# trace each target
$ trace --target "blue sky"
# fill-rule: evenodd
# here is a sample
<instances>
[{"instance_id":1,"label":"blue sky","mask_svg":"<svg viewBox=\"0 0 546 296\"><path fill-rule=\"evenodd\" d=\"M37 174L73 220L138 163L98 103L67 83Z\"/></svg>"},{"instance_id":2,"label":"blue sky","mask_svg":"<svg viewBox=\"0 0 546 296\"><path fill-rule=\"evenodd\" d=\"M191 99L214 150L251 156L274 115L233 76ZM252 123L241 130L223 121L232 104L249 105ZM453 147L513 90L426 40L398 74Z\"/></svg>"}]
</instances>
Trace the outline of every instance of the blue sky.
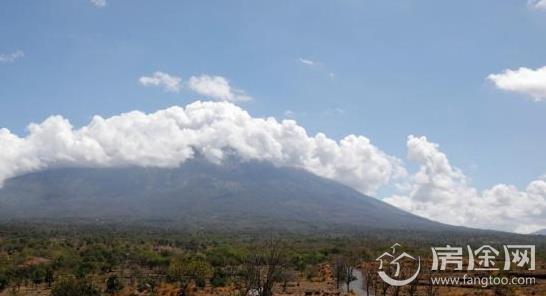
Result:
<instances>
[{"instance_id":1,"label":"blue sky","mask_svg":"<svg viewBox=\"0 0 546 296\"><path fill-rule=\"evenodd\" d=\"M145 88L137 82L139 77L161 71L186 78L204 73L225 76L232 85L244 90L255 99L239 104L255 116L275 116L281 119L287 110L291 110L295 119L312 134L321 131L337 139L349 134L363 134L384 151L404 160L406 152L406 139L409 134L423 135L440 146L454 165L463 169L478 189L501 183L509 183L522 187L546 172L546 102L534 102L525 95L502 91L486 79L489 74L525 67L535 69L546 65L546 10L534 9L525 1L168 1L108 0L105 7L98 7L87 0L31 1L12 0L0 3L0 53L7 54L22 51L25 55L12 62L0 64L0 125L23 137L28 122L39 122L52 114L61 114L77 126L87 123L95 113L107 116L135 109L148 112L174 105L185 105L199 97L186 90L174 94L155 88ZM301 58L314 61L316 65L302 64Z\"/></svg>"}]
</instances>

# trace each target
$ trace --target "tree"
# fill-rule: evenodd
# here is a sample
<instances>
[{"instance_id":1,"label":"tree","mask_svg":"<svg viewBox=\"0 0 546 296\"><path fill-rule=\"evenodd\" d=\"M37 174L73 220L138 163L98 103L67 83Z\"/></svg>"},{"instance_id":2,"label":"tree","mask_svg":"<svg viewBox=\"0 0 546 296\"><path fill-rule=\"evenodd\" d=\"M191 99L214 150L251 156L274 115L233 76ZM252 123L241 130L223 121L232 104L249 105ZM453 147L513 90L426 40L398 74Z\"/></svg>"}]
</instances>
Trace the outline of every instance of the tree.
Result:
<instances>
[{"instance_id":1,"label":"tree","mask_svg":"<svg viewBox=\"0 0 546 296\"><path fill-rule=\"evenodd\" d=\"M41 266L37 266L31 269L30 273L29 271L32 282L36 285L40 284L44 279L45 277L45 268L44 270Z\"/></svg>"},{"instance_id":2,"label":"tree","mask_svg":"<svg viewBox=\"0 0 546 296\"><path fill-rule=\"evenodd\" d=\"M185 261L183 257L176 257L171 260L171 261L169 265L168 274L169 279L173 281L176 281L180 282L183 287L186 283L185 271L184 267L185 265Z\"/></svg>"},{"instance_id":3,"label":"tree","mask_svg":"<svg viewBox=\"0 0 546 296\"><path fill-rule=\"evenodd\" d=\"M370 293L370 289L373 288L375 279L375 271L370 264L367 264L362 272L363 274L364 286L366 290L366 294L369 295Z\"/></svg>"},{"instance_id":4,"label":"tree","mask_svg":"<svg viewBox=\"0 0 546 296\"><path fill-rule=\"evenodd\" d=\"M66 277L57 281L54 285L51 292L51 296L99 296L100 294L98 290L90 283L89 283L84 279L77 279L73 277Z\"/></svg>"},{"instance_id":5,"label":"tree","mask_svg":"<svg viewBox=\"0 0 546 296\"><path fill-rule=\"evenodd\" d=\"M355 266L355 265L354 261L349 259L345 259L343 264L342 266L343 278L345 282L346 286L346 291L349 292L350 287L350 283L356 279L356 278L353 274Z\"/></svg>"},{"instance_id":6,"label":"tree","mask_svg":"<svg viewBox=\"0 0 546 296\"><path fill-rule=\"evenodd\" d=\"M419 283L419 279L417 278L409 284L408 289L408 294L409 296L413 296L416 295L417 291L417 288ZM417 264L414 260L411 266L411 270L415 270L417 268ZM404 275L406 273L408 273L404 271ZM406 276L403 277L406 278Z\"/></svg>"},{"instance_id":7,"label":"tree","mask_svg":"<svg viewBox=\"0 0 546 296\"><path fill-rule=\"evenodd\" d=\"M228 276L227 274L222 268L218 267L214 269L214 272L210 281L212 285L216 287L225 286L227 282Z\"/></svg>"},{"instance_id":8,"label":"tree","mask_svg":"<svg viewBox=\"0 0 546 296\"><path fill-rule=\"evenodd\" d=\"M337 256L335 257L334 268L334 276L336 283L336 288L339 289L340 287L340 283L344 281L345 280L344 275L345 277L344 266L344 258L341 256Z\"/></svg>"},{"instance_id":9,"label":"tree","mask_svg":"<svg viewBox=\"0 0 546 296\"><path fill-rule=\"evenodd\" d=\"M237 282L240 293L240 295L247 296L251 290L259 290L261 286L261 260L258 255L254 254L255 255L250 255L246 258L239 274L239 281Z\"/></svg>"},{"instance_id":10,"label":"tree","mask_svg":"<svg viewBox=\"0 0 546 296\"><path fill-rule=\"evenodd\" d=\"M275 241L271 240L266 243L263 256L263 262L265 266L265 279L262 286L262 290L259 296L272 296L272 290L274 283L279 281L278 275L285 267L286 258L284 252L283 244L279 241Z\"/></svg>"},{"instance_id":11,"label":"tree","mask_svg":"<svg viewBox=\"0 0 546 296\"><path fill-rule=\"evenodd\" d=\"M120 280L116 275L111 275L106 281L106 292L112 294L113 294L123 289L123 285Z\"/></svg>"},{"instance_id":12,"label":"tree","mask_svg":"<svg viewBox=\"0 0 546 296\"><path fill-rule=\"evenodd\" d=\"M356 278L353 274L357 262L358 261L351 256L343 256L339 255L335 257L334 268L334 275L336 282L336 288L340 289L339 288L342 281L346 284L347 293L349 291L350 283L356 279Z\"/></svg>"},{"instance_id":13,"label":"tree","mask_svg":"<svg viewBox=\"0 0 546 296\"><path fill-rule=\"evenodd\" d=\"M52 288L51 287L54 280L54 272L51 266L47 266L45 270L45 275L44 279L48 286L48 288Z\"/></svg>"},{"instance_id":14,"label":"tree","mask_svg":"<svg viewBox=\"0 0 546 296\"><path fill-rule=\"evenodd\" d=\"M0 271L0 292L5 289L8 286L9 282L9 276L4 272Z\"/></svg>"},{"instance_id":15,"label":"tree","mask_svg":"<svg viewBox=\"0 0 546 296\"><path fill-rule=\"evenodd\" d=\"M269 240L262 245L256 253L249 256L244 260L244 264L240 276L241 279L239 283L240 287L240 291L242 295L247 295L250 291L261 296L273 296L272 289L275 283L281 281L282 279L281 275L286 267L287 260L285 252L285 247L281 241L273 240Z\"/></svg>"},{"instance_id":16,"label":"tree","mask_svg":"<svg viewBox=\"0 0 546 296\"><path fill-rule=\"evenodd\" d=\"M210 264L206 261L202 259L193 259L188 262L185 267L185 273L188 278L194 280L197 286L202 287L206 286L206 280L211 276L212 270Z\"/></svg>"},{"instance_id":17,"label":"tree","mask_svg":"<svg viewBox=\"0 0 546 296\"><path fill-rule=\"evenodd\" d=\"M185 286L188 280L192 280L195 281L196 285L200 287L204 287L207 279L211 276L213 271L212 268L208 262L201 258L196 257L192 258L177 257L172 260L169 267L169 277L172 279L180 282L181 286Z\"/></svg>"}]
</instances>

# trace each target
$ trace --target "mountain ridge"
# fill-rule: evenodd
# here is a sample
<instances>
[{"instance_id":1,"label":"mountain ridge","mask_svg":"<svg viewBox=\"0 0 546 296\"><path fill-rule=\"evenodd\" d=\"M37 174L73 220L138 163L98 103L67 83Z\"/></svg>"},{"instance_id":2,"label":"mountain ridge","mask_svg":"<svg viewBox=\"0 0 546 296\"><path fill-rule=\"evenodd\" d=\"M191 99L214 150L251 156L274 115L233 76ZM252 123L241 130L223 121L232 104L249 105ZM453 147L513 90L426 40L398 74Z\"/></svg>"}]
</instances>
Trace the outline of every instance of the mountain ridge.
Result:
<instances>
[{"instance_id":1,"label":"mountain ridge","mask_svg":"<svg viewBox=\"0 0 546 296\"><path fill-rule=\"evenodd\" d=\"M546 228L542 229L541 229L532 233L532 234L537 235L545 235L546 237Z\"/></svg>"},{"instance_id":2,"label":"mountain ridge","mask_svg":"<svg viewBox=\"0 0 546 296\"><path fill-rule=\"evenodd\" d=\"M211 228L221 227L239 229L269 227L277 227L289 229L310 228L322 229L336 227L423 230L441 230L458 228L428 220L403 211L372 197L364 195L349 187L315 175L301 169L278 167L262 162L227 162L221 166L202 160L191 160L176 168L151 168L135 167L113 168L60 168L26 174L7 180L0 190L0 215L5 219L92 219L142 221L152 220L172 225Z\"/></svg>"}]
</instances>

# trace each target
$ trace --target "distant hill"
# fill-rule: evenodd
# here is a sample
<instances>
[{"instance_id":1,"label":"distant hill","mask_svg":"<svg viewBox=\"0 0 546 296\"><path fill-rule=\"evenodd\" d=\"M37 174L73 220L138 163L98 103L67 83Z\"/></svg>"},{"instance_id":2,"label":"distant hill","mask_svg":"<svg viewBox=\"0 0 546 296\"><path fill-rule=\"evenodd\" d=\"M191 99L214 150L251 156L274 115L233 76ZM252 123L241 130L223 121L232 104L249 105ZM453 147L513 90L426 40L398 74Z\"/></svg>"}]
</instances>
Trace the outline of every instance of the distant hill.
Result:
<instances>
[{"instance_id":1,"label":"distant hill","mask_svg":"<svg viewBox=\"0 0 546 296\"><path fill-rule=\"evenodd\" d=\"M546 235L546 228L544 229L542 229L532 233L532 234L539 235Z\"/></svg>"},{"instance_id":2,"label":"distant hill","mask_svg":"<svg viewBox=\"0 0 546 296\"><path fill-rule=\"evenodd\" d=\"M366 196L348 187L301 170L290 168L279 168L269 164L252 162L234 162L219 166L202 160L192 160L175 169L130 167L126 168L63 168L32 173L7 180L0 190L0 218L5 219L88 219L115 221L134 221L156 223L180 227L247 229L258 229L262 228L317 229L344 227L359 229L372 228L424 230L439 230L456 228L419 217L396 208L374 198Z\"/></svg>"}]
</instances>

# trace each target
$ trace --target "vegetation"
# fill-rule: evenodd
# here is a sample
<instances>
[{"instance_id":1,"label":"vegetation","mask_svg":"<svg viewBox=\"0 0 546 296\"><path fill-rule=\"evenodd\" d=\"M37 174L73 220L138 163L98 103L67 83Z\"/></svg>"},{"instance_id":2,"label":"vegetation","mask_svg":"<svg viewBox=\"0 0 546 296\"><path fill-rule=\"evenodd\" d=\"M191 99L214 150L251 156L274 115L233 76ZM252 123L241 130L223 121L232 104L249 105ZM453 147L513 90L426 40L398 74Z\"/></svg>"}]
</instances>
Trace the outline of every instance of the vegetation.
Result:
<instances>
[{"instance_id":1,"label":"vegetation","mask_svg":"<svg viewBox=\"0 0 546 296\"><path fill-rule=\"evenodd\" d=\"M63 277L58 280L53 287L51 291L51 296L71 296L75 295L88 296L95 296L100 295L99 291L90 283L84 279L78 279L71 277Z\"/></svg>"},{"instance_id":2,"label":"vegetation","mask_svg":"<svg viewBox=\"0 0 546 296\"><path fill-rule=\"evenodd\" d=\"M15 293L31 288L47 291L52 295L115 295L126 289L152 292L165 282L184 290L190 287L229 287L241 295L271 296L274 285L286 290L288 283L303 279L317 279L321 265L328 264L339 287L347 289L354 279L353 274L362 261L373 261L376 255L387 249L395 239L381 231L377 232L329 235L312 234L244 233L187 233L142 227L134 228L89 225L67 226L42 224L38 225L21 225L5 224L0 226L0 290ZM413 254L429 256L429 245L472 243L472 238L453 234L447 239L440 233L412 233L408 235L398 234L396 240ZM538 257L544 258L544 241L531 237L520 241L512 239L510 243L532 243L537 245ZM504 243L501 233L499 238L487 237L489 244ZM373 282L373 273L362 268L364 279Z\"/></svg>"}]
</instances>

